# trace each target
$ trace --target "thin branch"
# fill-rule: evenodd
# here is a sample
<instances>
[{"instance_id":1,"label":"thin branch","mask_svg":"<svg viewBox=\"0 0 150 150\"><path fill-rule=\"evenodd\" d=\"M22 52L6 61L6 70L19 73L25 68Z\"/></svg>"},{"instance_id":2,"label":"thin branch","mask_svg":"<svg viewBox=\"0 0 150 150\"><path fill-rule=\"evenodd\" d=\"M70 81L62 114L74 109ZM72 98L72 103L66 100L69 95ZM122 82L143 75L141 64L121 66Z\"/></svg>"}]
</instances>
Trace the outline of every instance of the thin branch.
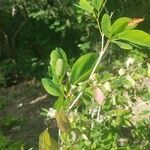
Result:
<instances>
[{"instance_id":1,"label":"thin branch","mask_svg":"<svg viewBox=\"0 0 150 150\"><path fill-rule=\"evenodd\" d=\"M97 66L98 66L101 59L103 55L103 51L102 50L99 54L99 57L95 65L89 78L90 79L92 79L93 75L97 68Z\"/></svg>"},{"instance_id":2,"label":"thin branch","mask_svg":"<svg viewBox=\"0 0 150 150\"><path fill-rule=\"evenodd\" d=\"M96 20L98 27L99 32L102 37L102 32L100 27L99 18L96 19Z\"/></svg>"},{"instance_id":3,"label":"thin branch","mask_svg":"<svg viewBox=\"0 0 150 150\"><path fill-rule=\"evenodd\" d=\"M109 45L110 41L108 40L106 43L105 47L99 52L99 57L95 65L89 78L90 79L91 79L99 64L103 56ZM82 91L81 91L77 97L69 107L69 110L71 110L76 103L82 95L83 93L84 87ZM85 86L86 88L86 85Z\"/></svg>"},{"instance_id":4,"label":"thin branch","mask_svg":"<svg viewBox=\"0 0 150 150\"><path fill-rule=\"evenodd\" d=\"M72 108L82 95L83 93L83 91L81 91L77 97L69 107L69 110L73 109Z\"/></svg>"},{"instance_id":5,"label":"thin branch","mask_svg":"<svg viewBox=\"0 0 150 150\"><path fill-rule=\"evenodd\" d=\"M104 1L106 2L104 2L102 7L100 11L99 10L99 15L100 15L107 2L107 0Z\"/></svg>"},{"instance_id":6,"label":"thin branch","mask_svg":"<svg viewBox=\"0 0 150 150\"><path fill-rule=\"evenodd\" d=\"M104 46L104 34L102 32L102 39L101 48L101 52L103 50Z\"/></svg>"},{"instance_id":7,"label":"thin branch","mask_svg":"<svg viewBox=\"0 0 150 150\"><path fill-rule=\"evenodd\" d=\"M103 47L99 53L99 57L96 63L90 76L89 79L91 79L99 64L105 52L108 47L110 42L108 41L110 40L108 40L104 48ZM102 38L103 40L103 35Z\"/></svg>"},{"instance_id":8,"label":"thin branch","mask_svg":"<svg viewBox=\"0 0 150 150\"><path fill-rule=\"evenodd\" d=\"M93 75L95 72L103 56L109 45L110 41L108 39L105 45L104 47L104 34L102 33L99 21L99 16L101 12L107 1L107 0L104 2L104 3L100 12L98 12L98 16L97 16L96 20L98 27L101 37L101 44L102 42L101 49L100 50L98 59L90 75L89 80L91 80L93 76ZM69 107L69 109L70 111L82 95L84 90L86 86L86 83L85 85L82 91L81 91L77 97Z\"/></svg>"}]
</instances>

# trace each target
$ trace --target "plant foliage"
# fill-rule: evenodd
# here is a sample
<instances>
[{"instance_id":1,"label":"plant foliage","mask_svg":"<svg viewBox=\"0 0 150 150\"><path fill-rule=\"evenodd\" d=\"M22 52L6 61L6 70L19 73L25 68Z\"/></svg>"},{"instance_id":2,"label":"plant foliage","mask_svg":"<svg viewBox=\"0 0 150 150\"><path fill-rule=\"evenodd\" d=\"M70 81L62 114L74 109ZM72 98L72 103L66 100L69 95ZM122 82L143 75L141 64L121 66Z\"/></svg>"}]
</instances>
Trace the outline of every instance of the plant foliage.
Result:
<instances>
[{"instance_id":1,"label":"plant foliage","mask_svg":"<svg viewBox=\"0 0 150 150\"><path fill-rule=\"evenodd\" d=\"M57 78L55 85L57 88L61 88L62 93L58 94L55 94L58 98L55 103L55 110L50 115L56 119L59 130L59 137L58 144L60 149L74 149L97 150L101 149L106 150L110 149L114 150L119 149L126 149L130 150L137 149L148 149L150 135L148 131L149 129L149 106L149 95L150 85L144 81L150 81L149 76L149 61L144 61L148 56L142 52L137 51L136 47L141 46L148 50L150 47L150 34L143 31L135 29L136 27L143 19L132 19L125 16L115 20L112 24L112 17L108 14L104 14L100 18L103 9L106 5L106 1L100 0L95 1L81 0L77 6L97 23L99 36L101 37L100 45L96 52L88 53L77 59L71 68L65 69L67 67L62 67L64 63L62 62L67 62L67 58L64 51L56 49L51 54L50 67L52 71L49 76L52 78ZM108 54L114 51L115 43L121 48L120 51L126 50L124 60L118 59L115 57L108 58ZM54 95L52 90L51 90L54 86L49 84L48 90L50 94ZM60 79L59 73L64 77ZM56 65L59 59L59 66ZM60 70L57 74L57 69ZM108 60L109 59L109 64L107 64ZM45 84L42 85L46 88ZM144 116L140 115L144 113Z\"/></svg>"}]
</instances>

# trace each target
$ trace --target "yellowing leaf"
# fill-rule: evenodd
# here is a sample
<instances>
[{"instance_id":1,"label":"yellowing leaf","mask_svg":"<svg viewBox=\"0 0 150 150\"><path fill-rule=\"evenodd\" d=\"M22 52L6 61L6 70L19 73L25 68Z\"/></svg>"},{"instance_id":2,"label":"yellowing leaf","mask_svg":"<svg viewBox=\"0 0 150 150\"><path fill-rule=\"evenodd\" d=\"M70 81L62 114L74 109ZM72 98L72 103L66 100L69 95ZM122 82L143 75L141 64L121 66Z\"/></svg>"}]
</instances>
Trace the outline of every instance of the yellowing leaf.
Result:
<instances>
[{"instance_id":1,"label":"yellowing leaf","mask_svg":"<svg viewBox=\"0 0 150 150\"><path fill-rule=\"evenodd\" d=\"M56 141L51 137L50 136L48 132L48 129L45 130L45 131L40 134L39 139L39 150L58 150L58 145Z\"/></svg>"},{"instance_id":2,"label":"yellowing leaf","mask_svg":"<svg viewBox=\"0 0 150 150\"><path fill-rule=\"evenodd\" d=\"M56 112L56 117L55 115L57 123L57 124L59 128L62 132L69 132L71 128L70 122L64 111L61 110L61 111Z\"/></svg>"},{"instance_id":3,"label":"yellowing leaf","mask_svg":"<svg viewBox=\"0 0 150 150\"><path fill-rule=\"evenodd\" d=\"M135 18L131 20L128 24L128 26L137 26L139 23L144 21L144 18Z\"/></svg>"}]
</instances>

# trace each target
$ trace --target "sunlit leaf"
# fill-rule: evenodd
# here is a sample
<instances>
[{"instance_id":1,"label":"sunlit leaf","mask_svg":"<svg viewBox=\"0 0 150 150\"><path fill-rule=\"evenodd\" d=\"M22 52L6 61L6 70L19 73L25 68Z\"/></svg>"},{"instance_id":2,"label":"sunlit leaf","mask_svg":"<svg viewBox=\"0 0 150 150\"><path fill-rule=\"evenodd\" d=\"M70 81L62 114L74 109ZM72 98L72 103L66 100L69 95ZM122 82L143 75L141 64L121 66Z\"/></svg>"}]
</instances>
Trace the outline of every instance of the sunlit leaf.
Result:
<instances>
[{"instance_id":1,"label":"sunlit leaf","mask_svg":"<svg viewBox=\"0 0 150 150\"><path fill-rule=\"evenodd\" d=\"M57 78L59 77L57 77L58 75L61 80L64 76L66 71L67 65L67 57L65 53L62 49L58 48L57 47L55 51L54 49L51 53L50 58L51 58L50 61L51 69L52 67L53 80L55 81L59 80Z\"/></svg>"},{"instance_id":2,"label":"sunlit leaf","mask_svg":"<svg viewBox=\"0 0 150 150\"><path fill-rule=\"evenodd\" d=\"M51 80L47 78L43 78L42 81L42 83L46 91L50 94L54 96L58 96L62 94L61 90L60 90L59 86L56 86Z\"/></svg>"},{"instance_id":3,"label":"sunlit leaf","mask_svg":"<svg viewBox=\"0 0 150 150\"><path fill-rule=\"evenodd\" d=\"M128 25L128 24L131 20L131 18L123 17L118 19L113 23L111 30L111 34L114 35L116 34L124 31Z\"/></svg>"},{"instance_id":4,"label":"sunlit leaf","mask_svg":"<svg viewBox=\"0 0 150 150\"><path fill-rule=\"evenodd\" d=\"M75 5L78 7L90 13L94 13L93 8L87 0L80 0L79 3L79 5Z\"/></svg>"},{"instance_id":5,"label":"sunlit leaf","mask_svg":"<svg viewBox=\"0 0 150 150\"><path fill-rule=\"evenodd\" d=\"M94 7L96 10L100 10L100 9L102 6L104 2L104 0L92 0L92 3Z\"/></svg>"},{"instance_id":6,"label":"sunlit leaf","mask_svg":"<svg viewBox=\"0 0 150 150\"><path fill-rule=\"evenodd\" d=\"M118 39L123 40L130 42L134 44L140 45L141 46L150 47L150 34L147 33L143 31L139 30L127 30L129 31L125 31L119 34L118 35Z\"/></svg>"},{"instance_id":7,"label":"sunlit leaf","mask_svg":"<svg viewBox=\"0 0 150 150\"><path fill-rule=\"evenodd\" d=\"M110 18L108 14L104 14L102 18L101 25L102 31L106 37L109 37L110 35L111 26L111 22Z\"/></svg>"},{"instance_id":8,"label":"sunlit leaf","mask_svg":"<svg viewBox=\"0 0 150 150\"><path fill-rule=\"evenodd\" d=\"M47 128L45 131L40 134L39 139L39 150L58 150L58 145L56 141L51 137L50 136Z\"/></svg>"},{"instance_id":9,"label":"sunlit leaf","mask_svg":"<svg viewBox=\"0 0 150 150\"><path fill-rule=\"evenodd\" d=\"M55 71L56 69L56 75L60 76L63 75L63 71L66 69L63 67L66 67L64 60L60 58L58 58L56 62L56 66Z\"/></svg>"},{"instance_id":10,"label":"sunlit leaf","mask_svg":"<svg viewBox=\"0 0 150 150\"><path fill-rule=\"evenodd\" d=\"M112 42L115 43L122 49L125 49L130 50L134 48L129 44L123 42L117 41Z\"/></svg>"},{"instance_id":11,"label":"sunlit leaf","mask_svg":"<svg viewBox=\"0 0 150 150\"><path fill-rule=\"evenodd\" d=\"M64 99L65 98L60 96L57 100L54 105L54 108L57 110L59 110L65 106L66 106L68 101Z\"/></svg>"},{"instance_id":12,"label":"sunlit leaf","mask_svg":"<svg viewBox=\"0 0 150 150\"><path fill-rule=\"evenodd\" d=\"M92 73L93 68L95 65L98 58L98 53L88 53L88 54L81 56L75 63L72 68L71 73L71 83L74 84L75 84L82 81L87 80L85 79L89 78L91 71Z\"/></svg>"},{"instance_id":13,"label":"sunlit leaf","mask_svg":"<svg viewBox=\"0 0 150 150\"><path fill-rule=\"evenodd\" d=\"M65 53L62 49L58 48L57 47L55 51L54 49L51 53L50 57L51 59L50 60L50 64L53 69L55 68L57 60L60 58L65 60L66 61L67 61L67 57Z\"/></svg>"}]
</instances>

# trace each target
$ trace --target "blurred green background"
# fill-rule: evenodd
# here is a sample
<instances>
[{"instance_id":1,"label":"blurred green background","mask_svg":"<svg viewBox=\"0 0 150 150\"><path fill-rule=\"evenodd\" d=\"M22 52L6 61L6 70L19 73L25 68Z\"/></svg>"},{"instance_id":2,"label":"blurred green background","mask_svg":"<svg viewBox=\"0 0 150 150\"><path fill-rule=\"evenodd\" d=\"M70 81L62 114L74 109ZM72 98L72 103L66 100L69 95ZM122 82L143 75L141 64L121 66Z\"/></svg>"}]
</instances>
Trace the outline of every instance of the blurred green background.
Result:
<instances>
[{"instance_id":1,"label":"blurred green background","mask_svg":"<svg viewBox=\"0 0 150 150\"><path fill-rule=\"evenodd\" d=\"M60 47L66 51L68 57L71 58L70 61L83 53L97 49L99 45L99 38L97 37L97 33L94 29L94 23L89 19L81 14L84 14L73 5L79 1L77 0L11 0L1 0L0 3L0 85L10 86L20 82L24 80L32 79L34 77L39 79L45 74L50 52L56 47ZM113 19L122 16L127 16L133 18L142 17L146 18L144 22L140 24L140 28L141 28L147 32L150 32L149 23L150 25L150 16L149 18L150 10L150 0L108 0L107 8L105 9L109 14L114 11Z\"/></svg>"}]
</instances>

